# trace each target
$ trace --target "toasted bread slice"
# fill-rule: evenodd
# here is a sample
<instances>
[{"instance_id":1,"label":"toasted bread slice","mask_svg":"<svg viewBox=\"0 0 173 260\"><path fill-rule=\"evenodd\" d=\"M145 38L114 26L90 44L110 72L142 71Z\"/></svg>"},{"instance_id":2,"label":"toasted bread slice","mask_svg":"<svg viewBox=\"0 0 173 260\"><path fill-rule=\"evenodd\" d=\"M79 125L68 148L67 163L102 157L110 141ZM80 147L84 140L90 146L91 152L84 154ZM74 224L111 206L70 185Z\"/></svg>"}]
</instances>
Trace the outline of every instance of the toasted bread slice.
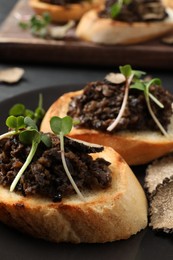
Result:
<instances>
[{"instance_id":1,"label":"toasted bread slice","mask_svg":"<svg viewBox=\"0 0 173 260\"><path fill-rule=\"evenodd\" d=\"M112 147L124 158L129 165L138 165L147 163L155 159L160 157L169 152L173 150L173 117L172 119L172 123L170 124L168 132L169 136L168 138L164 136L159 132L153 131L138 131L134 132L124 131L117 132L116 134L112 134L94 130L90 129L80 128L73 128L69 135L74 138L94 143ZM48 110L42 122L41 127L41 131L46 132L51 131L49 122L51 117L54 116L64 117L67 113L69 104L72 97L82 94L82 90L80 91L70 92L65 94L56 100L51 106Z\"/></svg>"},{"instance_id":2,"label":"toasted bread slice","mask_svg":"<svg viewBox=\"0 0 173 260\"><path fill-rule=\"evenodd\" d=\"M86 201L81 201L77 195L73 195L63 199L62 202L54 203L47 199L35 196L25 197L14 192L10 192L7 188L0 186L0 220L6 224L18 229L23 232L29 233L30 235L55 242L67 242L78 243L82 242L91 243L102 243L122 239L127 239L132 235L145 228L147 224L147 203L144 191L132 171L119 154L118 154L111 148L105 147L103 152L91 155L95 158L101 157L110 162L111 162L110 168L112 172L112 182L111 187L97 191L83 192Z\"/></svg>"},{"instance_id":3,"label":"toasted bread slice","mask_svg":"<svg viewBox=\"0 0 173 260\"><path fill-rule=\"evenodd\" d=\"M163 21L151 22L136 22L130 23L119 21L113 20L109 18L99 18L97 10L91 10L84 15L80 21L77 27L76 32L76 36L81 39L92 42L97 43L109 45L114 44L120 44L125 45L139 43L154 39L163 35L171 31L173 27L173 10L168 10L169 17Z\"/></svg>"},{"instance_id":4,"label":"toasted bread slice","mask_svg":"<svg viewBox=\"0 0 173 260\"><path fill-rule=\"evenodd\" d=\"M162 0L163 4L167 7L173 8L173 1L171 0Z\"/></svg>"},{"instance_id":5,"label":"toasted bread slice","mask_svg":"<svg viewBox=\"0 0 173 260\"><path fill-rule=\"evenodd\" d=\"M105 0L98 0L86 1L84 0L81 2L80 3L68 4L64 6L60 5L51 4L44 2L39 1L41 0L29 0L29 4L32 8L37 14L41 15L46 12L48 12L51 16L52 21L55 22L66 22L70 20L74 20L77 21L83 16L83 14L93 8L95 8L102 5L104 1Z\"/></svg>"}]
</instances>

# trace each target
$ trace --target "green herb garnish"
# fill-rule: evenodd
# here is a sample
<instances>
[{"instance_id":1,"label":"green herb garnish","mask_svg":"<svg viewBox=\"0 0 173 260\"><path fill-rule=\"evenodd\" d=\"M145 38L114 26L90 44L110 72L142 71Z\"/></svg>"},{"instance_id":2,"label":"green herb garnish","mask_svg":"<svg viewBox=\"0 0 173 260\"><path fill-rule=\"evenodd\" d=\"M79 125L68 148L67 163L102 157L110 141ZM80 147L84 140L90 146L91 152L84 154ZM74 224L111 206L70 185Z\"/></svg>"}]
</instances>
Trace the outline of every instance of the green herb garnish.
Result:
<instances>
[{"instance_id":1,"label":"green herb garnish","mask_svg":"<svg viewBox=\"0 0 173 260\"><path fill-rule=\"evenodd\" d=\"M45 134L38 131L37 125L35 123L31 118L27 117L19 116L17 117L13 116L9 116L6 121L6 125L12 130L0 136L0 139L11 136L15 135L19 135L19 140L23 143L29 145L31 145L31 149L27 158L25 162L17 174L10 187L10 191L13 191L22 175L32 160L36 152L38 146L41 141L48 147L50 147L51 143L51 141L49 137Z\"/></svg>"},{"instance_id":2,"label":"green herb garnish","mask_svg":"<svg viewBox=\"0 0 173 260\"><path fill-rule=\"evenodd\" d=\"M38 36L44 38L47 36L48 32L48 27L51 22L51 17L49 13L43 13L43 15L33 15L30 19L29 21L25 22L26 21L21 21L19 22L19 26L24 30L30 30L33 35Z\"/></svg>"},{"instance_id":3,"label":"green herb garnish","mask_svg":"<svg viewBox=\"0 0 173 260\"><path fill-rule=\"evenodd\" d=\"M73 121L71 117L67 116L63 118L62 118L55 116L51 118L50 122L51 130L52 130L54 134L58 135L60 139L61 157L64 169L67 175L67 176L73 187L76 192L81 199L84 200L84 198L77 186L73 179L69 170L66 162L64 152L65 154L64 143L64 136L68 134L71 130L73 125Z\"/></svg>"},{"instance_id":4,"label":"green herb garnish","mask_svg":"<svg viewBox=\"0 0 173 260\"><path fill-rule=\"evenodd\" d=\"M9 111L9 115L11 116L12 115L17 117L18 116L29 117L34 120L34 122L38 125L42 119L45 113L45 111L43 107L43 98L42 94L39 94L39 98L38 105L36 109L32 111L32 110L26 108L25 105L20 103L13 105Z\"/></svg>"},{"instance_id":5,"label":"green herb garnish","mask_svg":"<svg viewBox=\"0 0 173 260\"><path fill-rule=\"evenodd\" d=\"M146 72L136 70L132 70L131 66L129 65L124 65L126 66L121 66L119 67L120 71L125 77L126 81L125 82L125 91L123 101L118 115L111 125L106 130L111 131L116 127L120 120L123 115L127 102L128 99L129 89L136 89L140 91L143 91L148 109L151 116L155 122L162 133L166 136L168 136L167 132L165 130L155 115L153 111L150 103L150 99L157 104L160 108L164 108L163 104L155 97L150 92L150 86L155 85L161 86L161 82L159 78L155 78L149 81L145 81L140 78L147 73L144 73Z\"/></svg>"},{"instance_id":6,"label":"green herb garnish","mask_svg":"<svg viewBox=\"0 0 173 260\"><path fill-rule=\"evenodd\" d=\"M123 100L119 113L117 117L113 122L107 129L109 131L111 131L116 127L120 120L123 114L127 103L129 91L129 87L131 83L134 76L136 75L136 78L139 74L139 71L138 73L132 70L130 65L126 65L124 66L120 66L120 72L124 75L126 79L125 84L125 91Z\"/></svg>"},{"instance_id":7,"label":"green herb garnish","mask_svg":"<svg viewBox=\"0 0 173 260\"><path fill-rule=\"evenodd\" d=\"M111 15L112 18L116 18L121 11L123 6L123 5L127 5L131 3L132 0L118 0L117 2L112 5L110 9Z\"/></svg>"},{"instance_id":8,"label":"green herb garnish","mask_svg":"<svg viewBox=\"0 0 173 260\"><path fill-rule=\"evenodd\" d=\"M150 113L150 114L157 125L162 133L164 135L168 137L168 134L163 127L155 115L153 111L150 103L150 99L152 99L160 108L164 108L163 104L150 93L149 90L150 86L157 84L159 86L161 86L161 82L160 79L156 78L148 82L135 82L135 84L131 85L130 88L137 89L143 91L144 93L145 98L148 109Z\"/></svg>"},{"instance_id":9,"label":"green herb garnish","mask_svg":"<svg viewBox=\"0 0 173 260\"><path fill-rule=\"evenodd\" d=\"M21 143L28 145L32 145L28 156L26 160L14 179L10 187L11 193L15 188L22 175L28 166L31 162L37 150L39 143L42 142L49 148L52 144L50 137L43 133L38 131L38 128L34 120L29 117L17 116L12 116L7 117L6 124L10 130L10 131L0 136L0 140L7 137L18 135ZM55 117L51 118L50 123L51 128L54 133L59 136L60 140L61 157L63 166L66 174L74 189L81 199L84 200L84 198L74 181L68 168L65 157L64 140L64 136L68 134L71 130L73 125L73 121L71 117L67 116L63 118Z\"/></svg>"}]
</instances>

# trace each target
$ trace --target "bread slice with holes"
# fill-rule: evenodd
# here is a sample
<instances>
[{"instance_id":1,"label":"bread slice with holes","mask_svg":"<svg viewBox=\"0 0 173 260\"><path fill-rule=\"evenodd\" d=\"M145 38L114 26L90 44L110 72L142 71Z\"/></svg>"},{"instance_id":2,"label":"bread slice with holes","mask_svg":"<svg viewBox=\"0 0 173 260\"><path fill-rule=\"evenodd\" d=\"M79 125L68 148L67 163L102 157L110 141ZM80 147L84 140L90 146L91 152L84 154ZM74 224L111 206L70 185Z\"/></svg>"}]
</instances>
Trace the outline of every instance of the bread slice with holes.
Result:
<instances>
[{"instance_id":1,"label":"bread slice with holes","mask_svg":"<svg viewBox=\"0 0 173 260\"><path fill-rule=\"evenodd\" d=\"M142 187L133 173L122 157L111 148L105 147L102 152L93 154L93 158L103 158L111 163L109 167L112 172L112 182L110 187L105 189L94 191L83 191L84 201L79 198L78 195L72 195L63 199L62 202L54 203L48 199L36 196L24 197L1 186L0 189L0 221L21 231L36 237L56 242L89 243L101 243L123 239L126 239L135 234L146 227L147 223L147 203L145 194Z\"/></svg>"},{"instance_id":2,"label":"bread slice with holes","mask_svg":"<svg viewBox=\"0 0 173 260\"><path fill-rule=\"evenodd\" d=\"M126 131L120 131L115 134L112 134L91 129L79 128L73 128L69 135L74 138L93 143L100 144L105 146L109 146L116 150L126 161L130 165L138 165L147 163L151 161L164 155L173 150L173 117L169 126L168 131L169 137L163 136L160 132L154 131L138 131L134 132ZM50 107L46 113L41 125L41 131L46 132L51 131L49 122L51 117L54 116L64 117L67 113L69 104L72 97L82 94L82 90L78 91L66 93L56 100Z\"/></svg>"}]
</instances>

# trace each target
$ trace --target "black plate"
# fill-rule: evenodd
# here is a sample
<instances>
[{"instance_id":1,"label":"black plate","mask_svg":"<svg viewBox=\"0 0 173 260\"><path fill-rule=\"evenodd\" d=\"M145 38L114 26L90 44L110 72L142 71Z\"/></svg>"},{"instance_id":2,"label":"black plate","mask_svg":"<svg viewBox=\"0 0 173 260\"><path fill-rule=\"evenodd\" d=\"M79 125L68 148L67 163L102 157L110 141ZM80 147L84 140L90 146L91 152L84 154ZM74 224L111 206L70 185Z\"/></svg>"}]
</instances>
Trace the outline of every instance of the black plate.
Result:
<instances>
[{"instance_id":1,"label":"black plate","mask_svg":"<svg viewBox=\"0 0 173 260\"><path fill-rule=\"evenodd\" d=\"M83 260L88 259L93 260L97 259L102 260L102 259L107 260L113 259L122 260L146 260L155 259L160 260L167 259L165 260L173 259L173 241L171 236L160 236L155 234L148 228L140 232L136 235L125 241L118 241L110 243L100 244L83 244L75 245L67 243L56 244L30 237L6 226L0 223L0 259L5 260L36 260L43 259L41 260L61 259L59 260L68 259L78 259ZM73 86L52 87L41 89L16 96L0 103L0 113L1 125L0 132L3 133L6 129L4 122L12 105L20 102L26 105L27 108L35 109L37 105L39 92L43 94L45 110L54 100L63 93L68 91L80 89L81 86ZM143 180L145 172L145 166L135 167L132 169L141 183L143 184Z\"/></svg>"}]
</instances>

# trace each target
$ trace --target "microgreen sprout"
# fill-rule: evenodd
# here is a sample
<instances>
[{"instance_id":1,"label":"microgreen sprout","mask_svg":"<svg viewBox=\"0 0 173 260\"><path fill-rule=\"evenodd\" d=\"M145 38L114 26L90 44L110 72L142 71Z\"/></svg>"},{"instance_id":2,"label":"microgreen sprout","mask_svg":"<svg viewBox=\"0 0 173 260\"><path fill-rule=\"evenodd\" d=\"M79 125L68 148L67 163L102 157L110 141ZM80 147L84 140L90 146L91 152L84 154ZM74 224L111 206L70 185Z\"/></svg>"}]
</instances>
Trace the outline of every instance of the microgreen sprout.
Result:
<instances>
[{"instance_id":1,"label":"microgreen sprout","mask_svg":"<svg viewBox=\"0 0 173 260\"><path fill-rule=\"evenodd\" d=\"M77 186L75 182L72 177L67 165L65 157L64 139L64 136L68 134L71 130L73 125L73 121L71 117L67 116L63 118L62 118L55 116L51 118L50 123L51 129L54 133L55 134L59 136L60 140L61 157L63 166L68 178L74 189L78 195L83 201L84 199L84 198Z\"/></svg>"},{"instance_id":2,"label":"microgreen sprout","mask_svg":"<svg viewBox=\"0 0 173 260\"><path fill-rule=\"evenodd\" d=\"M164 135L168 137L168 134L163 127L155 115L153 111L150 103L150 99L152 99L160 108L164 108L163 104L152 95L149 91L150 86L154 85L155 84L159 86L161 85L161 83L160 79L156 78L155 78L148 82L136 82L132 85L129 87L132 89L136 89L140 90L144 92L144 94L146 101L147 106L150 113L150 114L157 125L162 133Z\"/></svg>"},{"instance_id":3,"label":"microgreen sprout","mask_svg":"<svg viewBox=\"0 0 173 260\"><path fill-rule=\"evenodd\" d=\"M43 117L45 113L45 111L43 107L43 98L42 94L39 94L39 98L38 105L36 109L32 111L32 110L26 108L24 104L18 103L11 107L10 111L9 109L9 113L10 117L12 115L17 117L18 116L29 117L34 120L35 123L38 124L39 124Z\"/></svg>"},{"instance_id":4,"label":"microgreen sprout","mask_svg":"<svg viewBox=\"0 0 173 260\"><path fill-rule=\"evenodd\" d=\"M51 17L49 13L46 12L42 14L44 15L33 15L30 19L29 21L21 21L19 22L19 26L24 30L30 30L33 35L44 38L47 36L48 32L48 27L51 22Z\"/></svg>"},{"instance_id":5,"label":"microgreen sprout","mask_svg":"<svg viewBox=\"0 0 173 260\"><path fill-rule=\"evenodd\" d=\"M39 132L37 126L33 120L29 117L18 116L18 117L13 116L9 116L6 121L6 125L12 130L7 133L0 136L0 139L11 136L15 135L19 135L19 140L23 143L29 145L31 145L31 149L28 156L26 160L14 179L10 187L10 191L13 191L22 175L32 160L36 152L38 146L41 141L47 146L50 147L51 143L50 138L46 135L43 133Z\"/></svg>"},{"instance_id":6,"label":"microgreen sprout","mask_svg":"<svg viewBox=\"0 0 173 260\"><path fill-rule=\"evenodd\" d=\"M0 140L4 138L9 137L15 135L17 135L21 130L22 129L25 127L24 118L23 116L19 116L17 117L13 116L9 116L6 120L6 124L9 129L11 130L1 135L0 136Z\"/></svg>"},{"instance_id":7,"label":"microgreen sprout","mask_svg":"<svg viewBox=\"0 0 173 260\"><path fill-rule=\"evenodd\" d=\"M123 5L127 5L131 3L132 0L118 0L117 2L112 5L110 9L111 15L112 18L116 18L121 11L123 6Z\"/></svg>"},{"instance_id":8,"label":"microgreen sprout","mask_svg":"<svg viewBox=\"0 0 173 260\"><path fill-rule=\"evenodd\" d=\"M115 119L107 129L109 131L111 131L116 127L120 120L123 115L127 102L128 99L129 89L136 89L144 92L144 94L147 106L150 114L153 119L162 133L166 136L168 136L167 132L165 130L155 115L153 111L150 103L150 99L157 104L160 108L164 108L163 104L151 93L150 92L150 86L155 85L159 86L162 84L161 83L160 79L156 78L153 79L149 81L145 81L140 78L147 73L144 73L146 72L136 70L132 70L131 66L129 65L124 65L126 66L121 66L119 67L121 74L123 74L124 75L126 79L125 84L125 89L123 101L118 115Z\"/></svg>"},{"instance_id":9,"label":"microgreen sprout","mask_svg":"<svg viewBox=\"0 0 173 260\"><path fill-rule=\"evenodd\" d=\"M133 78L135 74L136 73L132 70L130 65L126 65L124 66L120 66L120 72L124 75L126 79L125 86L125 91L123 101L118 115L111 125L106 129L109 131L111 131L116 127L120 120L124 112L127 102L129 90L129 87ZM137 73L136 74L137 76Z\"/></svg>"}]
</instances>

